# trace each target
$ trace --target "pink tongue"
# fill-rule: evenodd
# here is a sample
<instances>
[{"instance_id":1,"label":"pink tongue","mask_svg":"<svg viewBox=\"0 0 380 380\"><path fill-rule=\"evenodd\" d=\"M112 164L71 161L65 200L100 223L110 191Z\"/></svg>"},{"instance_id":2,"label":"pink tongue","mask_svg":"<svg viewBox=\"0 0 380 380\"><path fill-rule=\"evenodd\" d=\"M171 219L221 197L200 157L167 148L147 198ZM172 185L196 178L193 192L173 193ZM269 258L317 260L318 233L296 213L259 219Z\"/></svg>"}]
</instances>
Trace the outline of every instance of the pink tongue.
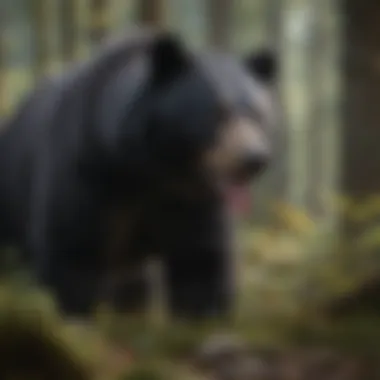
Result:
<instances>
[{"instance_id":1,"label":"pink tongue","mask_svg":"<svg viewBox=\"0 0 380 380\"><path fill-rule=\"evenodd\" d=\"M250 210L252 198L252 195L249 186L244 185L240 186L236 185L234 186L229 186L227 193L227 198L228 206L232 212L239 215L243 215L247 214Z\"/></svg>"}]
</instances>

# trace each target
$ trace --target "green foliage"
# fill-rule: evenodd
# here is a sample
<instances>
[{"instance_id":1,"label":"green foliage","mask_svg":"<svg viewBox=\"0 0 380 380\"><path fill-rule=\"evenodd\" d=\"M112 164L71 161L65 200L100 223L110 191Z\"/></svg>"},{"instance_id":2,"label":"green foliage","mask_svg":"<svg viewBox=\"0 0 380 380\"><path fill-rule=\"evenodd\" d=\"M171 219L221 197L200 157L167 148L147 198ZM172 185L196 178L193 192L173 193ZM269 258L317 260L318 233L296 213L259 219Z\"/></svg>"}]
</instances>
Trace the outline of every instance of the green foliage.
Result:
<instances>
[{"instance_id":1,"label":"green foliage","mask_svg":"<svg viewBox=\"0 0 380 380\"><path fill-rule=\"evenodd\" d=\"M33 288L30 281L19 276L0 284L0 371L6 371L2 361L14 369L18 369L17 363L31 356L46 373L57 373L56 378L69 378L124 379L160 379L179 378L194 378L195 374L177 366L192 357L206 337L220 333L238 333L253 347L281 348L311 346L336 347L344 351L372 352L380 349L380 319L369 315L348 319L344 322L334 323L325 318L322 307L331 299L353 289L378 267L374 249L377 245L379 230L375 223L368 223L366 219L377 220L374 212L376 202L365 206L362 212L357 204L354 210L348 211L346 202L339 212L347 219L353 219L365 226L357 235L339 239L336 233L321 228L304 213L288 205L276 204L277 221L273 226L262 229L242 228L238 237L244 251L244 256L239 264L241 276L238 308L235 321L227 325L217 321L195 325L184 322L152 321L150 317L115 315L110 310L99 309L93 328L63 321L56 311L51 298Z\"/></svg>"},{"instance_id":2,"label":"green foliage","mask_svg":"<svg viewBox=\"0 0 380 380\"><path fill-rule=\"evenodd\" d=\"M64 333L63 326L47 297L41 293L31 290L16 288L9 285L0 287L0 378L5 380L16 378L29 378L33 376L37 379L53 378L59 380L83 380L92 379L90 363L84 359L83 355L75 350L73 345Z\"/></svg>"},{"instance_id":3,"label":"green foliage","mask_svg":"<svg viewBox=\"0 0 380 380\"><path fill-rule=\"evenodd\" d=\"M372 197L361 203L354 203L345 199L336 200L331 206L335 208L341 221L350 226L354 225L356 233L350 234L340 234L333 229L326 229L312 220L308 215L300 210L287 205L281 204L276 205L275 210L277 217L277 225L261 230L247 230L243 232L242 238L247 257L244 260L244 267L249 276L245 286L250 288L245 293L255 298L255 292L262 292L266 294L267 306L270 301L279 304L275 311L281 314L287 309L289 313L297 308L304 313L310 306L313 313L330 298L350 291L358 286L365 280L380 271L380 263L377 253L380 243L380 233L379 226L376 221L380 212L380 202L379 197Z\"/></svg>"},{"instance_id":4,"label":"green foliage","mask_svg":"<svg viewBox=\"0 0 380 380\"><path fill-rule=\"evenodd\" d=\"M128 371L120 376L118 380L165 380L168 378L161 372L163 372L161 367L156 365L150 365L150 366L146 363L134 366Z\"/></svg>"}]
</instances>

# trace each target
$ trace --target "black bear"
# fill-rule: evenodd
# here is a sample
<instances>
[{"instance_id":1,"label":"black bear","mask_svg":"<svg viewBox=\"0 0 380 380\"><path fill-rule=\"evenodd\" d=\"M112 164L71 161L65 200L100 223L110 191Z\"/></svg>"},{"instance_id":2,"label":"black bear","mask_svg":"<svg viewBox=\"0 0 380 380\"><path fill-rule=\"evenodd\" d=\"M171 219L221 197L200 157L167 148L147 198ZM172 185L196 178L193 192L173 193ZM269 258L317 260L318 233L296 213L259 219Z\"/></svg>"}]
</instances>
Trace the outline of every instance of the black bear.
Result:
<instances>
[{"instance_id":1,"label":"black bear","mask_svg":"<svg viewBox=\"0 0 380 380\"><path fill-rule=\"evenodd\" d=\"M88 316L99 298L107 280L120 274L125 277L121 302L124 310L135 311L145 307L148 291L145 279L141 274L148 256L157 255L164 264L169 308L174 316L190 318L228 315L233 299L233 280L231 276L231 247L228 236L230 231L228 206L237 193L244 194L251 180L261 172L271 159L270 137L274 111L269 90L276 71L275 58L268 52L253 54L242 61L222 52L194 52L169 32L141 31L136 34L109 43L90 60L72 67L59 77L44 81L27 98L2 129L0 140L0 234L1 244L13 244L20 247L38 282L53 292L62 311L73 316Z\"/></svg>"}]
</instances>

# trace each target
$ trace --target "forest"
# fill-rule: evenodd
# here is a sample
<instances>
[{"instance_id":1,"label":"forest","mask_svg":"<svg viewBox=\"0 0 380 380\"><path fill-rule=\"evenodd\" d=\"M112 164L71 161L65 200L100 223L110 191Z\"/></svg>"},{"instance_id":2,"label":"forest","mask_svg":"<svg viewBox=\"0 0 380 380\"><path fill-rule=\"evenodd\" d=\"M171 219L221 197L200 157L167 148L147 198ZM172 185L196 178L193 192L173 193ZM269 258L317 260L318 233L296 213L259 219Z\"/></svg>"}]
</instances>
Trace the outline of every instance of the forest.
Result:
<instances>
[{"instance_id":1,"label":"forest","mask_svg":"<svg viewBox=\"0 0 380 380\"><path fill-rule=\"evenodd\" d=\"M137 379L298 380L380 380L380 159L376 141L380 141L380 67L380 2L375 0L33 0L0 0L0 117L10 116L23 97L43 78L63 72L68 64L90 57L104 40L137 25L151 25L179 32L195 48L219 47L242 54L253 47L270 46L279 58L280 72L276 93L280 108L279 124L276 134L274 162L252 190L253 207L248 217L239 224L237 266L239 282L239 294L234 321L227 325L214 321L204 325L168 322L162 300L166 297L160 282L160 266L152 262L152 280L158 293L153 295L151 311L144 318L127 315L116 315L105 307L99 307L94 329L70 323L58 314L51 296L34 288L24 270L12 270L16 253L11 249L5 252L0 289L0 379ZM201 351L204 343L210 336L238 336L238 348L215 355Z\"/></svg>"}]
</instances>

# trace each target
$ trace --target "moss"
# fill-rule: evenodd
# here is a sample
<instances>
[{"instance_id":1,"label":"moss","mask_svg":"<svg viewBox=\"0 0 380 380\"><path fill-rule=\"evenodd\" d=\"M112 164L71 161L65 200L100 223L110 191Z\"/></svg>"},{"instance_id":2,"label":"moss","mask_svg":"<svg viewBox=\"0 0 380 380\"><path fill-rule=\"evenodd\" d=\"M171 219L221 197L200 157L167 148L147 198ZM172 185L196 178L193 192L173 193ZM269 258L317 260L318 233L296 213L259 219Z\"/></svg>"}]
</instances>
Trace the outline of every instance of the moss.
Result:
<instances>
[{"instance_id":1,"label":"moss","mask_svg":"<svg viewBox=\"0 0 380 380\"><path fill-rule=\"evenodd\" d=\"M0 324L0 378L4 380L21 377L28 378L32 375L35 379L76 380L86 380L91 378L91 373L87 367L63 341L56 330L55 331L41 324L41 320L36 316L29 318L13 315L1 319Z\"/></svg>"},{"instance_id":2,"label":"moss","mask_svg":"<svg viewBox=\"0 0 380 380\"><path fill-rule=\"evenodd\" d=\"M167 380L167 376L164 372L162 368L161 368L156 364L146 363L142 363L134 366L132 368L119 376L117 380Z\"/></svg>"}]
</instances>

